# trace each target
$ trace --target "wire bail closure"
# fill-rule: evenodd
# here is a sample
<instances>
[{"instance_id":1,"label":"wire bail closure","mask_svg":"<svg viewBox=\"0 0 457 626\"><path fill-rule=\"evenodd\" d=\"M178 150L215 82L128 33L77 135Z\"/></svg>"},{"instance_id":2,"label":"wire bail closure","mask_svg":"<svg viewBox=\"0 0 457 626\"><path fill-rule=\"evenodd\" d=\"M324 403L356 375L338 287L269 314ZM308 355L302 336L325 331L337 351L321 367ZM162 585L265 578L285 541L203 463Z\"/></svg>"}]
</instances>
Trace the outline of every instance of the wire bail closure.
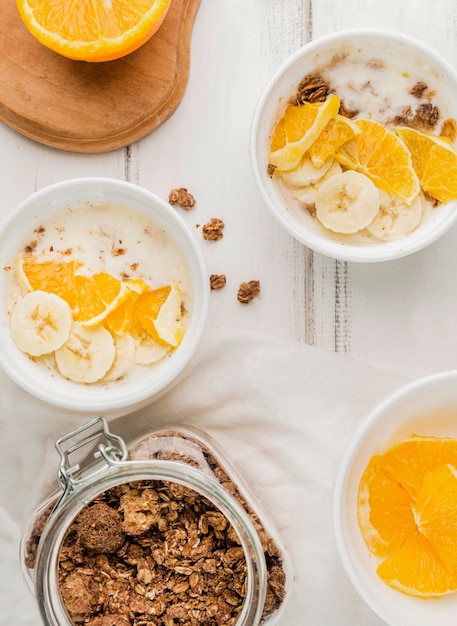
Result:
<instances>
[{"instance_id":1,"label":"wire bail closure","mask_svg":"<svg viewBox=\"0 0 457 626\"><path fill-rule=\"evenodd\" d=\"M121 437L110 432L106 418L101 416L56 440L55 446L61 458L60 466L58 470L58 482L64 492L54 508L57 508L64 499L78 487L88 479L114 465L127 459L128 453L127 446ZM80 462L73 463L69 458L83 448L97 441L97 438L101 440L95 451L92 449L94 460L103 459L104 464L93 471L85 471ZM65 448L66 443L73 439L77 441Z\"/></svg>"}]
</instances>

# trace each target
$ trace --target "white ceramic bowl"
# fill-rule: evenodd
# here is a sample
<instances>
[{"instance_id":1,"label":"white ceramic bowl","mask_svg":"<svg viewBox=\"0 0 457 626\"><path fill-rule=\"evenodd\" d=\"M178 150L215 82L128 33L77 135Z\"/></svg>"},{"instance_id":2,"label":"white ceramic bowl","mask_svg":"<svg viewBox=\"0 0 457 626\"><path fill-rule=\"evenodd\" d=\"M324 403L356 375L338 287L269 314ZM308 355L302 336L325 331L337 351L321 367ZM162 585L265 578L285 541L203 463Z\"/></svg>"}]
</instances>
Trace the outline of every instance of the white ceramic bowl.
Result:
<instances>
[{"instance_id":1,"label":"white ceramic bowl","mask_svg":"<svg viewBox=\"0 0 457 626\"><path fill-rule=\"evenodd\" d=\"M356 64L372 59L379 59L394 67L396 80L391 82L392 90L388 96L404 92L408 98L406 84L414 85L416 80L424 80L436 94L434 101L439 106L443 119L450 117L457 119L457 74L453 67L425 44L401 33L378 29L355 29L338 31L315 40L296 51L273 75L262 92L253 117L250 140L250 154L254 177L265 203L282 226L295 238L308 247L329 257L356 262L374 262L390 260L408 255L424 248L442 236L457 221L457 202L452 202L426 214L418 228L409 235L396 241L381 242L356 235L350 237L337 235L325 229L291 198L287 199L267 172L268 157L271 133L287 101L296 94L299 83L308 73L318 73L319 69L328 65L335 54L350 53L346 60L338 65L342 67L350 60ZM368 95L367 102L371 103L372 98ZM401 76L406 71L410 77Z\"/></svg>"},{"instance_id":2,"label":"white ceramic bowl","mask_svg":"<svg viewBox=\"0 0 457 626\"><path fill-rule=\"evenodd\" d=\"M142 219L151 219L161 231L165 231L181 254L182 265L187 266L188 291L185 295L185 305L188 312L186 333L178 348L168 357L150 366L139 367L135 375L107 383L85 384L72 382L34 362L16 347L9 330L8 291L10 282L7 271L0 272L0 365L9 377L26 391L45 402L68 409L85 412L122 414L139 407L170 386L189 363L200 341L206 322L209 299L209 281L202 255L195 240L175 208L148 191L134 184L108 178L82 178L57 183L35 193L20 204L0 226L0 256L2 269L10 266L23 251L25 246L33 237L34 230L47 219L71 206L75 212L89 205L112 204L124 206Z\"/></svg>"},{"instance_id":3,"label":"white ceramic bowl","mask_svg":"<svg viewBox=\"0 0 457 626\"><path fill-rule=\"evenodd\" d=\"M334 492L334 525L338 549L345 569L355 588L371 609L391 626L454 626L457 620L457 592L438 599L421 599L406 595L386 585L376 574L377 561L370 553L362 538L357 519L357 495L359 482L369 460L374 454L383 452L393 444L409 437L413 434L420 435L457 437L457 369L429 376L408 384L389 396L372 411L348 445L340 466Z\"/></svg>"}]
</instances>

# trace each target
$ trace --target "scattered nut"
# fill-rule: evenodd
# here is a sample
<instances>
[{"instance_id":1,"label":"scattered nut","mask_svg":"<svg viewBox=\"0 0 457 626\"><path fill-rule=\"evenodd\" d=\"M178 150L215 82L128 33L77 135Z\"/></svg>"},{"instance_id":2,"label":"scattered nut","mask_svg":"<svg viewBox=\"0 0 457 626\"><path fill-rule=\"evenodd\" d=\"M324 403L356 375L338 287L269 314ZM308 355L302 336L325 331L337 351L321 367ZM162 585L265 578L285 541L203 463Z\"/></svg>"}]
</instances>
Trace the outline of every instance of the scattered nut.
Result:
<instances>
[{"instance_id":1,"label":"scattered nut","mask_svg":"<svg viewBox=\"0 0 457 626\"><path fill-rule=\"evenodd\" d=\"M202 227L203 238L206 240L210 240L214 241L222 239L223 235L222 231L225 225L223 221L217 218L211 218L211 220Z\"/></svg>"},{"instance_id":2,"label":"scattered nut","mask_svg":"<svg viewBox=\"0 0 457 626\"><path fill-rule=\"evenodd\" d=\"M216 290L224 288L226 284L226 276L223 274L212 274L210 277L210 286L211 290Z\"/></svg>"},{"instance_id":3,"label":"scattered nut","mask_svg":"<svg viewBox=\"0 0 457 626\"><path fill-rule=\"evenodd\" d=\"M186 188L181 187L171 190L169 194L169 203L173 205L178 204L182 209L188 210L195 206L196 202L195 198L190 194Z\"/></svg>"},{"instance_id":4,"label":"scattered nut","mask_svg":"<svg viewBox=\"0 0 457 626\"><path fill-rule=\"evenodd\" d=\"M256 296L260 293L260 282L257 280L252 280L250 281L241 283L238 291L237 298L240 303L246 304L250 302Z\"/></svg>"},{"instance_id":5,"label":"scattered nut","mask_svg":"<svg viewBox=\"0 0 457 626\"><path fill-rule=\"evenodd\" d=\"M325 101L330 91L330 86L327 81L322 78L320 75L309 74L304 77L299 86L296 100L297 104L302 104L305 102L309 102L313 103Z\"/></svg>"}]
</instances>

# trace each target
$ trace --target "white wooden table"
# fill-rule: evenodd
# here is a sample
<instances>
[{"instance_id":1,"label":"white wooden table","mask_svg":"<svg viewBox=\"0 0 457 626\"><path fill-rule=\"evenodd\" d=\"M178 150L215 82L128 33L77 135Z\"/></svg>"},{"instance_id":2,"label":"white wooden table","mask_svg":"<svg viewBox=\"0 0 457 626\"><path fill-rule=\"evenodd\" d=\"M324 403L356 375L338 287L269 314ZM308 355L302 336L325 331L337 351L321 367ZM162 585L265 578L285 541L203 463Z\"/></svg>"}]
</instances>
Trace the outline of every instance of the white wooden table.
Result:
<instances>
[{"instance_id":1,"label":"white wooden table","mask_svg":"<svg viewBox=\"0 0 457 626\"><path fill-rule=\"evenodd\" d=\"M171 188L186 186L198 201L194 210L182 213L203 251L209 272L227 274L227 286L222 290L212 292L208 328L249 328L282 338L296 340L346 354L367 363L414 377L457 366L457 228L426 250L399 261L365 266L335 261L308 250L284 232L263 203L252 176L248 154L249 130L254 109L261 91L274 70L294 51L311 39L338 29L361 26L397 29L430 44L452 64L457 58L457 4L452 0L383 0L201 0L193 32L190 75L185 96L175 113L159 129L134 145L107 154L87 155L59 151L25 138L5 125L0 125L0 183L2 195L0 218L31 193L59 180L84 176L107 176L132 181L167 199ZM226 223L223 240L215 242L204 241L198 225L213 217L219 217ZM236 294L240 282L252 279L261 280L261 295L246 306L238 303Z\"/></svg>"}]
</instances>

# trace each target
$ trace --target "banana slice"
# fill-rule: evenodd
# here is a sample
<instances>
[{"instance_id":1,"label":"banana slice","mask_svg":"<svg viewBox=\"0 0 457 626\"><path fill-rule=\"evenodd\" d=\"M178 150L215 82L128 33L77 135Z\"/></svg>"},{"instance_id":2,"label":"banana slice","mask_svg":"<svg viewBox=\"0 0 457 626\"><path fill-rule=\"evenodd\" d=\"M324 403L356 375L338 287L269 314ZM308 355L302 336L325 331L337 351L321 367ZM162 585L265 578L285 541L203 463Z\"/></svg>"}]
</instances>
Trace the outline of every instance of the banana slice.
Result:
<instances>
[{"instance_id":1,"label":"banana slice","mask_svg":"<svg viewBox=\"0 0 457 626\"><path fill-rule=\"evenodd\" d=\"M325 227L337 233L351 234L363 229L371 223L379 211L380 203L379 191L372 181L365 175L350 169L326 180L320 187L316 195L316 216Z\"/></svg>"},{"instance_id":2,"label":"banana slice","mask_svg":"<svg viewBox=\"0 0 457 626\"><path fill-rule=\"evenodd\" d=\"M170 349L169 347L162 345L153 340L148 334L137 338L134 360L137 365L151 365L162 359L164 357L169 353Z\"/></svg>"},{"instance_id":3,"label":"banana slice","mask_svg":"<svg viewBox=\"0 0 457 626\"><path fill-rule=\"evenodd\" d=\"M341 165L335 160L330 160L330 167L323 177L313 184L303 187L298 187L293 189L292 192L293 197L304 204L309 205L314 204L317 193L320 188L325 181L334 176L343 172Z\"/></svg>"},{"instance_id":4,"label":"banana slice","mask_svg":"<svg viewBox=\"0 0 457 626\"><path fill-rule=\"evenodd\" d=\"M411 233L419 224L422 218L424 207L423 197L420 194L411 205L407 205L404 201L383 191L380 191L380 208L378 213L372 222L366 228L372 236L379 240L386 241L391 241L399 239Z\"/></svg>"},{"instance_id":5,"label":"banana slice","mask_svg":"<svg viewBox=\"0 0 457 626\"><path fill-rule=\"evenodd\" d=\"M280 175L285 184L296 187L303 187L317 183L329 170L332 164L332 159L330 159L320 167L315 167L312 163L309 157L305 156L297 167L292 170L284 171L278 171L278 175Z\"/></svg>"},{"instance_id":6,"label":"banana slice","mask_svg":"<svg viewBox=\"0 0 457 626\"><path fill-rule=\"evenodd\" d=\"M130 334L126 334L114 338L115 358L111 367L108 371L103 380L108 382L121 379L128 371L134 361L135 351L135 342L133 338Z\"/></svg>"},{"instance_id":7,"label":"banana slice","mask_svg":"<svg viewBox=\"0 0 457 626\"><path fill-rule=\"evenodd\" d=\"M50 353L59 348L68 340L72 323L72 316L71 309L67 302L55 294L38 290L29 293L18 301L12 312L10 327L11 336L19 349L32 356L39 356Z\"/></svg>"},{"instance_id":8,"label":"banana slice","mask_svg":"<svg viewBox=\"0 0 457 626\"><path fill-rule=\"evenodd\" d=\"M73 323L68 340L54 353L57 367L60 373L65 377L75 382L86 383L93 383L102 379L113 365L115 357L114 341L110 332L103 327L86 328L78 323Z\"/></svg>"}]
</instances>

